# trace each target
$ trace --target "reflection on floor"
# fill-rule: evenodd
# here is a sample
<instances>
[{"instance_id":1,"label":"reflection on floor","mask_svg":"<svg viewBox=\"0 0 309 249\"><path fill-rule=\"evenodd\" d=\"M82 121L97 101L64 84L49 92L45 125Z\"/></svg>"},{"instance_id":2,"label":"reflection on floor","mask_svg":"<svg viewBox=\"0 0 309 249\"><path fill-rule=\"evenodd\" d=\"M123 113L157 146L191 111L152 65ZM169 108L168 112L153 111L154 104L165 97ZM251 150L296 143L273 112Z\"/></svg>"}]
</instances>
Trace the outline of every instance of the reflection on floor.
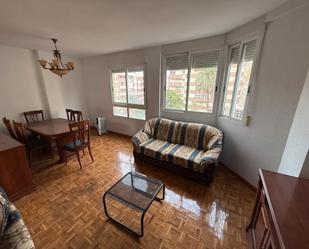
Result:
<instances>
[{"instance_id":1,"label":"reflection on floor","mask_svg":"<svg viewBox=\"0 0 309 249\"><path fill-rule=\"evenodd\" d=\"M85 248L105 248L109 249L118 248L176 248L197 249L232 248L236 249L247 248L245 228L250 216L254 198L254 192L234 176L219 167L216 172L215 180L209 187L155 166L133 161L131 140L127 137L114 134L110 134L101 137L93 136L92 140L95 163L92 163L87 154L81 159L84 167L81 171L74 157L67 165L61 164L50 166L37 165L32 167L34 178L37 188L35 192L18 200L16 203L22 214L38 249L43 248L68 248L72 249ZM166 198L162 203L155 201L146 214L144 224L145 234L142 239L137 239L107 221L102 209L102 195L113 183L126 173L134 170L161 180L166 184Z\"/></svg>"}]
</instances>

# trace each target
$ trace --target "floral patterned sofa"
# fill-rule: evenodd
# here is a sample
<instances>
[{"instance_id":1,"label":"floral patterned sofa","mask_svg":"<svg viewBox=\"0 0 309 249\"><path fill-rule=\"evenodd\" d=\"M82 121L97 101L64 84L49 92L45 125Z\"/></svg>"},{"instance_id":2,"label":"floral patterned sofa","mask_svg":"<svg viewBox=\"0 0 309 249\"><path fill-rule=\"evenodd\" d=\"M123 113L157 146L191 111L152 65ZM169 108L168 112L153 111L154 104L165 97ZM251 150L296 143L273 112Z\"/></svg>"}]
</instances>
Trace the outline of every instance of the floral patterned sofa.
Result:
<instances>
[{"instance_id":1,"label":"floral patterned sofa","mask_svg":"<svg viewBox=\"0 0 309 249\"><path fill-rule=\"evenodd\" d=\"M13 203L9 201L7 196L4 190L0 186L0 249L35 249L34 245L28 230L19 212Z\"/></svg>"},{"instance_id":2,"label":"floral patterned sofa","mask_svg":"<svg viewBox=\"0 0 309 249\"><path fill-rule=\"evenodd\" d=\"M218 129L214 127L202 124L181 122L166 119L154 118L146 122L143 129L133 136L132 140L134 148L134 156L155 164L178 172L187 176L200 179L209 183L213 180L213 172L219 156L221 152L223 143L223 133Z\"/></svg>"}]
</instances>

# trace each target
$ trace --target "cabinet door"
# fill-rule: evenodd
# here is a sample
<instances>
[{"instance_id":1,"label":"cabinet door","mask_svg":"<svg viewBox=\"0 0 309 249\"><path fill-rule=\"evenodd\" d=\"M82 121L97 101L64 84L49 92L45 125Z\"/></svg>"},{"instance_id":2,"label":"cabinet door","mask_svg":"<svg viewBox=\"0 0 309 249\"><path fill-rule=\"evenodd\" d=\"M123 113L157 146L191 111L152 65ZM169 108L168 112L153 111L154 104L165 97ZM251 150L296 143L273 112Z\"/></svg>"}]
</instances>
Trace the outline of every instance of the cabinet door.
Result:
<instances>
[{"instance_id":1,"label":"cabinet door","mask_svg":"<svg viewBox=\"0 0 309 249\"><path fill-rule=\"evenodd\" d=\"M258 203L258 207L256 211L255 217L252 229L253 238L253 242L255 246L256 249L263 249L265 248L268 241L269 235L269 224L266 210L264 209L266 208L264 202L265 202L264 195L263 191L262 191L259 202Z\"/></svg>"}]
</instances>

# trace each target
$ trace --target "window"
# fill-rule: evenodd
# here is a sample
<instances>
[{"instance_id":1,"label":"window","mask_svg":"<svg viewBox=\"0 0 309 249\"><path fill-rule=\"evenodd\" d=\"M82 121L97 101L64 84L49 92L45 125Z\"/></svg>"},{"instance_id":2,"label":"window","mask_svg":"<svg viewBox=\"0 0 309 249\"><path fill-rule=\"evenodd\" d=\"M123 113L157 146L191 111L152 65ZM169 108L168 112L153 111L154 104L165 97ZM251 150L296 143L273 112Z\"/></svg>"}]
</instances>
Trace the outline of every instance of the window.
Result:
<instances>
[{"instance_id":1,"label":"window","mask_svg":"<svg viewBox=\"0 0 309 249\"><path fill-rule=\"evenodd\" d=\"M250 82L252 78L253 67L256 55L256 46L257 44L256 39L248 42L243 43L232 46L229 49L229 61L228 61L226 78L224 88L223 102L222 109L222 115L230 117L237 120L241 120L244 118L246 105L247 101L247 96L249 92L250 88Z\"/></svg>"},{"instance_id":2,"label":"window","mask_svg":"<svg viewBox=\"0 0 309 249\"><path fill-rule=\"evenodd\" d=\"M218 62L219 56L219 51L210 51L208 52L190 54L183 54L166 57L165 88L165 99L164 97L165 110L172 110L181 111L213 113L214 108L216 87Z\"/></svg>"},{"instance_id":3,"label":"window","mask_svg":"<svg viewBox=\"0 0 309 249\"><path fill-rule=\"evenodd\" d=\"M138 67L136 68L129 68L118 70L112 70L111 77L113 108L113 116L125 117L135 119L146 120L145 107L145 97L144 74L144 68Z\"/></svg>"}]
</instances>

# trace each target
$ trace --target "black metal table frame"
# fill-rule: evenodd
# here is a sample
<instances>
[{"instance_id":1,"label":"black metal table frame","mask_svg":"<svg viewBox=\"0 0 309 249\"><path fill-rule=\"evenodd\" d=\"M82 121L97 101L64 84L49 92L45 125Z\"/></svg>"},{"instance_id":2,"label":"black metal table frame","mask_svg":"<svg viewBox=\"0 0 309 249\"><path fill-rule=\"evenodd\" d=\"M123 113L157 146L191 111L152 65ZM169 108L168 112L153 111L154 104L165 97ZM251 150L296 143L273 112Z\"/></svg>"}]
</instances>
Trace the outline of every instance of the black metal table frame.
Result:
<instances>
[{"instance_id":1,"label":"black metal table frame","mask_svg":"<svg viewBox=\"0 0 309 249\"><path fill-rule=\"evenodd\" d=\"M160 201L165 199L165 184L161 182L161 185L156 192L152 195L134 187L134 184L133 179L131 179L131 186L134 190L135 191L140 193L146 196L151 199L151 200L145 209L142 208L138 206L133 203L129 202L118 196L114 194L109 192L109 191L125 178L126 176L130 174L132 178L132 173L134 172L129 172L120 179L105 192L103 196L103 200L104 210L107 217L121 227L135 235L139 237L143 237L144 233L144 218L145 214L151 205L154 199L155 200ZM137 209L142 212L141 219L141 226L140 233L138 233L127 226L121 223L115 219L110 216L107 211L106 202L105 200L107 195L110 195L117 199L121 202L126 204L130 207L131 206ZM151 178L149 178L138 173L138 177L145 180L156 184L160 184L159 182L155 181ZM163 190L163 194L162 192L163 197L161 198L156 197L161 190Z\"/></svg>"}]
</instances>

